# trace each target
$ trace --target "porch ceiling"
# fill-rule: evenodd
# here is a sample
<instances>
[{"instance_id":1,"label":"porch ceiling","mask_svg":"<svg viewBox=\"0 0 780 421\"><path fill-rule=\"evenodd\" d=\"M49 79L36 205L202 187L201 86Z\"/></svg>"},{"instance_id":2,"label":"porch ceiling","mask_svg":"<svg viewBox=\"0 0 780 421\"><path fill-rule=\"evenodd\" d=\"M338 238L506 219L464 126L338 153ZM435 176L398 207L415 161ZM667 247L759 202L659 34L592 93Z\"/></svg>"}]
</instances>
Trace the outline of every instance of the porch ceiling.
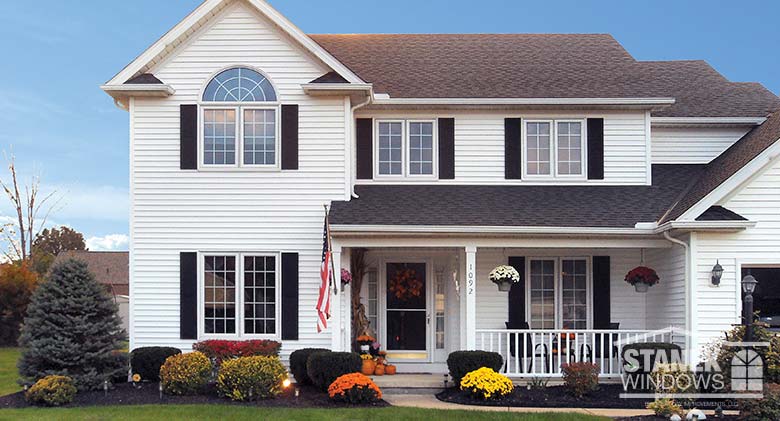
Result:
<instances>
[{"instance_id":1,"label":"porch ceiling","mask_svg":"<svg viewBox=\"0 0 780 421\"><path fill-rule=\"evenodd\" d=\"M331 225L399 226L472 226L495 227L553 227L634 228L637 223L657 222L681 195L702 169L702 165L653 165L652 186L639 185L627 186L577 186L435 185L356 185L357 199L333 202L330 217Z\"/></svg>"}]
</instances>

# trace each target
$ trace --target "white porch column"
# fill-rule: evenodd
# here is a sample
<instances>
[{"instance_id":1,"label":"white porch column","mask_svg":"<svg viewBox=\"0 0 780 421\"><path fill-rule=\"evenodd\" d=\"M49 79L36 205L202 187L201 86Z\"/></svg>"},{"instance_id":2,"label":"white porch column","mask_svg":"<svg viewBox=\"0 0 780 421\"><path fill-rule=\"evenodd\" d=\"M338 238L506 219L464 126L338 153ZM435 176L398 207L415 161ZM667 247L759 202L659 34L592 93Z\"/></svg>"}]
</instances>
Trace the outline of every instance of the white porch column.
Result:
<instances>
[{"instance_id":1,"label":"white porch column","mask_svg":"<svg viewBox=\"0 0 780 421\"><path fill-rule=\"evenodd\" d=\"M342 259L342 250L340 245L332 243L333 278L334 276L333 288L331 292L331 317L328 322L328 326L331 331L332 338L331 349L334 351L343 351L342 326L342 321L343 317L341 307L341 302L342 294L340 282L340 274ZM337 288L339 293L334 293Z\"/></svg>"},{"instance_id":2,"label":"white porch column","mask_svg":"<svg viewBox=\"0 0 780 421\"><path fill-rule=\"evenodd\" d=\"M341 286L340 278L341 280L340 270L335 274L335 278L341 289L340 291L342 311L341 313L342 317L342 350L347 351L351 350L351 345L352 336L351 329L352 325L351 320L352 317L351 296L352 283L342 287ZM341 267L347 269L350 273L352 272L351 263L351 248L346 248L342 254Z\"/></svg>"},{"instance_id":3,"label":"white porch column","mask_svg":"<svg viewBox=\"0 0 780 421\"><path fill-rule=\"evenodd\" d=\"M476 277L476 246L470 245L465 247L466 257L465 293L466 297L465 303L466 307L466 316L465 320L466 340L465 342L467 351L476 349L476 286L477 282Z\"/></svg>"}]
</instances>

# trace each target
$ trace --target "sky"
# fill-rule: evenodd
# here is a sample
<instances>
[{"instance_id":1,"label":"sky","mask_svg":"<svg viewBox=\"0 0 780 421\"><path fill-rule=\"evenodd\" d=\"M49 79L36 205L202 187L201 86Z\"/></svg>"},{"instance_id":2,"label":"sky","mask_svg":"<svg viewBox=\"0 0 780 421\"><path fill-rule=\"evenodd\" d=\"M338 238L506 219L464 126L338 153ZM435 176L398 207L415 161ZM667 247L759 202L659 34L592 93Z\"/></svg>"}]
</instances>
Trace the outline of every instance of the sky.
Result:
<instances>
[{"instance_id":1,"label":"sky","mask_svg":"<svg viewBox=\"0 0 780 421\"><path fill-rule=\"evenodd\" d=\"M50 217L50 225L68 225L83 233L91 250L127 249L128 227L128 114L114 106L111 98L98 88L201 3L197 0L81 0L77 2L56 0L20 1L4 0L0 23L0 50L4 56L0 68L0 179L7 180L7 160L12 154L24 181L38 174L44 192L56 191L61 199ZM780 37L780 1L621 1L397 0L389 1L367 0L271 0L271 4L307 33L610 33L638 60L704 59L732 81L759 81L776 94L780 93L780 53L776 45ZM4 197L0 197L0 223L11 215L11 209Z\"/></svg>"}]
</instances>

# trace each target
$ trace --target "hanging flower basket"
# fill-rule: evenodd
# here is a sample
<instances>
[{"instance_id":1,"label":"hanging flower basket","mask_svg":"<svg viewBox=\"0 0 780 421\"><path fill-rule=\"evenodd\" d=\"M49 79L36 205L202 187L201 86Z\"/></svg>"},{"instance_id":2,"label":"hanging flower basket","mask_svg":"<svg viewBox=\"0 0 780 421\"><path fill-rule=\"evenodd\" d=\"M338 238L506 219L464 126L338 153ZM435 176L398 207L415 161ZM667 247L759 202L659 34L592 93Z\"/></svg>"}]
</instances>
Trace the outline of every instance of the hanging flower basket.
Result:
<instances>
[{"instance_id":1,"label":"hanging flower basket","mask_svg":"<svg viewBox=\"0 0 780 421\"><path fill-rule=\"evenodd\" d=\"M342 285L347 285L351 283L352 281L352 274L346 269L341 268L341 281Z\"/></svg>"},{"instance_id":2,"label":"hanging flower basket","mask_svg":"<svg viewBox=\"0 0 780 421\"><path fill-rule=\"evenodd\" d=\"M642 293L647 292L649 287L658 283L660 279L655 271L651 268L643 266L638 266L627 273L625 280L628 283L634 286L636 291Z\"/></svg>"},{"instance_id":3,"label":"hanging flower basket","mask_svg":"<svg viewBox=\"0 0 780 421\"><path fill-rule=\"evenodd\" d=\"M520 281L520 275L514 267L507 265L502 265L495 268L489 273L489 280L498 285L499 291L509 291L512 285Z\"/></svg>"}]
</instances>

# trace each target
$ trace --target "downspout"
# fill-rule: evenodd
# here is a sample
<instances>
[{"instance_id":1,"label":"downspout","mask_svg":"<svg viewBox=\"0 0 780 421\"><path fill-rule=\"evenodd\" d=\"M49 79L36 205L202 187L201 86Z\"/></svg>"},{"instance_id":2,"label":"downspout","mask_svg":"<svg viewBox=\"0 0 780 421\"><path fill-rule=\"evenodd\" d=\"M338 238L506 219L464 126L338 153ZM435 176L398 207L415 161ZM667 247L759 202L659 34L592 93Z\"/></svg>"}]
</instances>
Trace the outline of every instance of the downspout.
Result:
<instances>
[{"instance_id":1,"label":"downspout","mask_svg":"<svg viewBox=\"0 0 780 421\"><path fill-rule=\"evenodd\" d=\"M685 287L686 325L686 332L689 328L692 329L693 320L692 313L694 310L690 304L691 286L689 282L692 278L690 271L690 249L687 243L671 236L668 229L662 233L665 239L675 244L682 246L685 252L684 283ZM691 360L692 352L692 344L691 339L692 331L688 331L686 334L685 342L689 360Z\"/></svg>"},{"instance_id":2,"label":"downspout","mask_svg":"<svg viewBox=\"0 0 780 421\"><path fill-rule=\"evenodd\" d=\"M351 107L350 112L350 121L349 123L352 128L350 135L350 144L354 146L356 133L355 126L355 120L354 115L356 110L367 105L373 101L373 90L372 88L367 97L367 99ZM356 199L360 197L355 193L356 175L356 159L355 152L351 150L350 156L351 164L350 189L351 197Z\"/></svg>"}]
</instances>

